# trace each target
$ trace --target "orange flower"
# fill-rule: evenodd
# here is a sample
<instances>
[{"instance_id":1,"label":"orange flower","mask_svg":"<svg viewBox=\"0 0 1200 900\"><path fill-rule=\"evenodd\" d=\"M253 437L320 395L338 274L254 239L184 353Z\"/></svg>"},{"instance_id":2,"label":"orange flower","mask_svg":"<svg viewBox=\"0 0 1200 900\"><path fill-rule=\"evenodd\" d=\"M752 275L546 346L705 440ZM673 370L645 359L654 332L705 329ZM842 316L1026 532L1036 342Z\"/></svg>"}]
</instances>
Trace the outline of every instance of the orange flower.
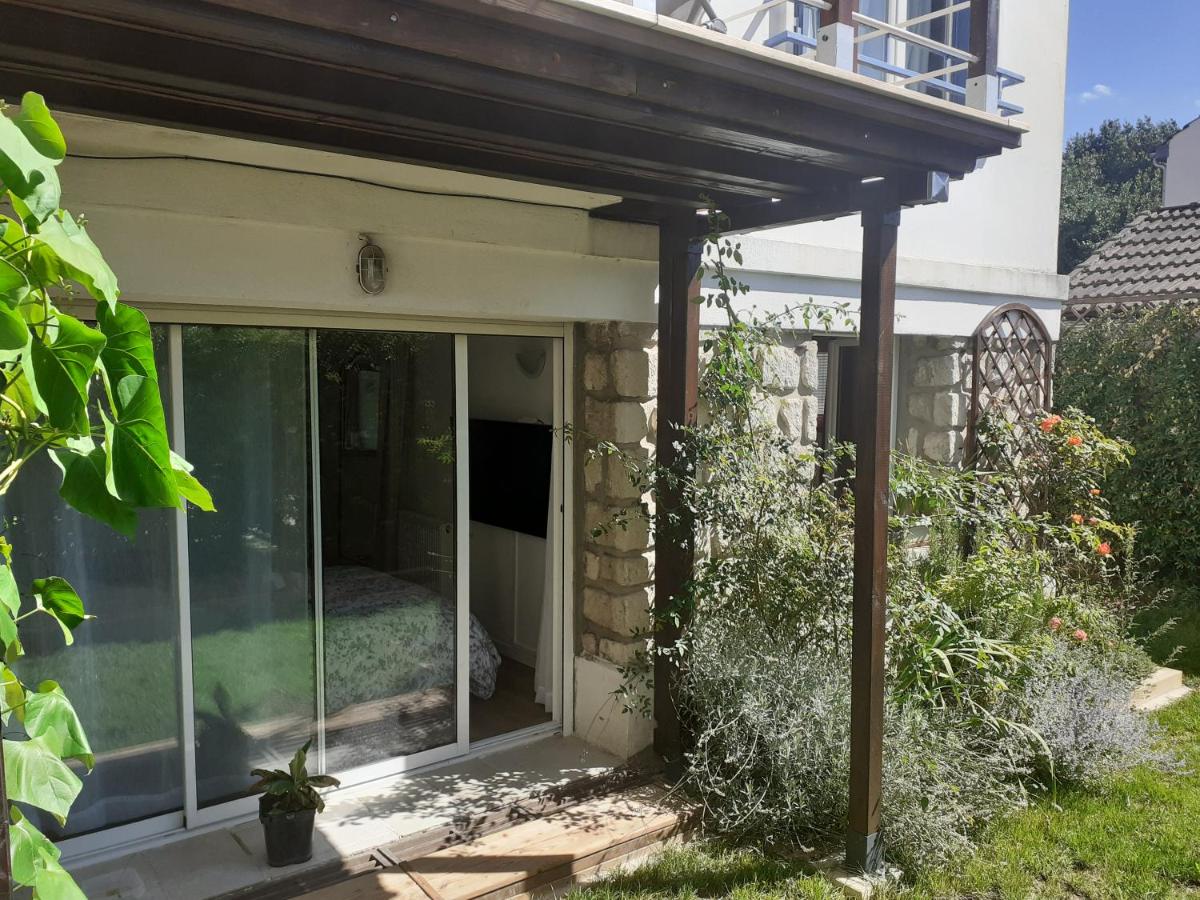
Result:
<instances>
[{"instance_id":1,"label":"orange flower","mask_svg":"<svg viewBox=\"0 0 1200 900\"><path fill-rule=\"evenodd\" d=\"M1071 515L1071 519L1074 524L1079 525L1083 524L1084 518L1081 514L1076 513Z\"/></svg>"},{"instance_id":2,"label":"orange flower","mask_svg":"<svg viewBox=\"0 0 1200 900\"><path fill-rule=\"evenodd\" d=\"M1043 432L1049 432L1062 421L1062 417L1058 415L1051 415L1044 419L1039 424L1039 426Z\"/></svg>"},{"instance_id":3,"label":"orange flower","mask_svg":"<svg viewBox=\"0 0 1200 900\"><path fill-rule=\"evenodd\" d=\"M1076 447L1080 446L1083 442L1082 436L1077 435L1073 435L1068 438L1067 443L1069 446Z\"/></svg>"},{"instance_id":4,"label":"orange flower","mask_svg":"<svg viewBox=\"0 0 1200 900\"><path fill-rule=\"evenodd\" d=\"M1111 545L1107 542L1102 542L1097 546L1096 551L1100 556L1111 556Z\"/></svg>"},{"instance_id":5,"label":"orange flower","mask_svg":"<svg viewBox=\"0 0 1200 900\"><path fill-rule=\"evenodd\" d=\"M1082 629L1078 629L1073 633L1073 637L1080 642L1084 642L1088 640L1088 636L1086 632Z\"/></svg>"},{"instance_id":6,"label":"orange flower","mask_svg":"<svg viewBox=\"0 0 1200 900\"><path fill-rule=\"evenodd\" d=\"M1091 496L1100 496L1102 492L1100 488L1094 488L1089 491Z\"/></svg>"}]
</instances>

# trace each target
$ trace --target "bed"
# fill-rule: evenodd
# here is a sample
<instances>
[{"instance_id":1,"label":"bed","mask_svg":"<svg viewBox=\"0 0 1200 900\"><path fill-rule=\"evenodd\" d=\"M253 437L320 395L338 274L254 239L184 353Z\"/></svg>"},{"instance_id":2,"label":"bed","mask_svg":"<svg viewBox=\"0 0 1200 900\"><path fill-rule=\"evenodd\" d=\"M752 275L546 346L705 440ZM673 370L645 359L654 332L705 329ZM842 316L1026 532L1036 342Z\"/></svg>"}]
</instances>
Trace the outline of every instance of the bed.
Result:
<instances>
[{"instance_id":1,"label":"bed","mask_svg":"<svg viewBox=\"0 0 1200 900\"><path fill-rule=\"evenodd\" d=\"M381 571L362 566L331 566L323 571L324 602L325 686L326 710L335 711L355 704L450 685L455 681L455 604L429 589ZM489 699L495 691L500 655L489 635L474 614L469 616L469 690L476 698Z\"/></svg>"}]
</instances>

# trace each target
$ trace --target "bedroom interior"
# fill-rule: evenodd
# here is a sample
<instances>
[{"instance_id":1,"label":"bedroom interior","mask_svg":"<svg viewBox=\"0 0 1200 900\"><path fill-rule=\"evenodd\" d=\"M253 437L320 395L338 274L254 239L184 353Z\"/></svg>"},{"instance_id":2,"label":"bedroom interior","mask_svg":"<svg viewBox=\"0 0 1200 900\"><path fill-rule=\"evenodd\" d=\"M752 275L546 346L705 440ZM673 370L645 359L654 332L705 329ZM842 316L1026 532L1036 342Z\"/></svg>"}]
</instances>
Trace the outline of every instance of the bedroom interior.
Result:
<instances>
[{"instance_id":1,"label":"bedroom interior","mask_svg":"<svg viewBox=\"0 0 1200 900\"><path fill-rule=\"evenodd\" d=\"M471 691L470 739L473 743L550 722L553 699L550 652L552 643L551 572L547 536L555 518L549 515L552 457L553 388L552 343L550 338L476 335L469 337L468 380L468 408L470 423L470 584L471 612L484 625L501 657L491 696Z\"/></svg>"},{"instance_id":2,"label":"bedroom interior","mask_svg":"<svg viewBox=\"0 0 1200 900\"><path fill-rule=\"evenodd\" d=\"M316 337L320 458L326 767L334 771L416 753L455 741L455 577L454 350L450 335L321 330ZM553 387L549 338L473 335L468 340L469 497L470 505L469 737L471 744L549 722L553 699L548 651L552 644L547 543L552 456Z\"/></svg>"}]
</instances>

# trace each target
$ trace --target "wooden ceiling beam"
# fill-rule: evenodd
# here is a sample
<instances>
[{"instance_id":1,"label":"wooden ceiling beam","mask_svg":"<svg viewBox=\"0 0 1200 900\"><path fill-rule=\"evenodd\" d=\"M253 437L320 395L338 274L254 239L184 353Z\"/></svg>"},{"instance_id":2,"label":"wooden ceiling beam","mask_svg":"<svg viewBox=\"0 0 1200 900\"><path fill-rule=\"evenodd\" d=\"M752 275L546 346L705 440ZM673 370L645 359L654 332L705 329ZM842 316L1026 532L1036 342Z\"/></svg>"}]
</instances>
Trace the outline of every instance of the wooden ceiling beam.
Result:
<instances>
[{"instance_id":1,"label":"wooden ceiling beam","mask_svg":"<svg viewBox=\"0 0 1200 900\"><path fill-rule=\"evenodd\" d=\"M709 181L664 180L660 177L600 166L591 161L541 158L527 154L515 155L487 146L451 145L436 137L421 137L357 123L305 115L284 115L276 111L267 116L252 106L221 105L164 91L152 93L101 78L84 80L51 68L29 68L4 58L0 48L0 96L16 99L31 84L48 93L57 108L162 124L242 137L253 136L287 145L310 147L554 186L630 197L667 208L696 208L705 192L724 204L743 202L753 198L715 188Z\"/></svg>"},{"instance_id":2,"label":"wooden ceiling beam","mask_svg":"<svg viewBox=\"0 0 1200 900\"><path fill-rule=\"evenodd\" d=\"M554 39L496 20L504 11L476 0L467 0L448 13L446 3L412 2L401 6L354 0L334 4L267 0L216 0L209 4L168 0L8 0L3 4L122 24L166 35L193 34L210 43L252 47L256 52L293 57L431 84L435 82L481 96L555 108L576 117L593 117L712 143L739 140L757 150L872 175L882 168L935 168L960 174L972 170L987 141L961 145L938 133L883 123L875 115L881 99L858 92L870 105L867 117L841 94L836 110L797 96L786 98L761 89L655 62L597 50L576 40ZM792 72L793 80L813 80L813 76ZM943 125L953 124L954 115L947 111ZM536 8L561 6L543 3Z\"/></svg>"},{"instance_id":3,"label":"wooden ceiling beam","mask_svg":"<svg viewBox=\"0 0 1200 900\"><path fill-rule=\"evenodd\" d=\"M779 201L754 201L722 209L729 221L728 233L747 233L768 228L828 220L859 212L869 207L878 206L882 198L908 207L944 201L948 194L948 182L940 172L922 175L906 175L866 182L849 180L832 184L824 190L802 197L783 199Z\"/></svg>"},{"instance_id":4,"label":"wooden ceiling beam","mask_svg":"<svg viewBox=\"0 0 1200 900\"><path fill-rule=\"evenodd\" d=\"M374 130L392 130L474 147L501 147L627 171L633 159L644 176L696 183L709 193L721 191L765 198L796 195L828 182L831 170L769 153L748 151L577 116L567 119L556 113L433 88L374 78L353 71L327 70L314 77L311 68L295 60L258 55L223 46L204 47L201 54L184 39L143 31L130 32L109 24L68 17L47 28L39 13L0 6L0 50L8 67L45 65L61 83L69 73L80 79L120 84L124 90L206 98L204 102L257 107L273 114L302 114ZM3 44L3 35L35 32L42 37L37 48ZM86 63L77 59L89 43L98 48ZM237 73L238 85L216 80L221 73ZM281 96L281 84L292 92Z\"/></svg>"}]
</instances>

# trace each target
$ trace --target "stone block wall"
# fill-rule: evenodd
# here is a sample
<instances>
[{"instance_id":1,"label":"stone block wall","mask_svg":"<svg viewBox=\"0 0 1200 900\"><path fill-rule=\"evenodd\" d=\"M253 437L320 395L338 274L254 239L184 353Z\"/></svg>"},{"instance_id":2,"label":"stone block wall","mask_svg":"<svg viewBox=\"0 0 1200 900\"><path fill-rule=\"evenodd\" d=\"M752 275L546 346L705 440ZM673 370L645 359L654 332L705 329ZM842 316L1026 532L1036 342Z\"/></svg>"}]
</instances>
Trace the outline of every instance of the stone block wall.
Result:
<instances>
[{"instance_id":1,"label":"stone block wall","mask_svg":"<svg viewBox=\"0 0 1200 900\"><path fill-rule=\"evenodd\" d=\"M970 409L972 366L971 341L965 338L906 336L900 338L897 371L897 443L900 450L946 465L961 465Z\"/></svg>"},{"instance_id":2,"label":"stone block wall","mask_svg":"<svg viewBox=\"0 0 1200 900\"><path fill-rule=\"evenodd\" d=\"M761 425L773 425L799 450L813 446L817 439L818 411L818 350L816 341L785 338L782 344L760 349L757 361L762 370L766 395L760 398L756 412Z\"/></svg>"},{"instance_id":3,"label":"stone block wall","mask_svg":"<svg viewBox=\"0 0 1200 900\"><path fill-rule=\"evenodd\" d=\"M636 514L649 502L631 482L620 458L587 459L596 440L610 440L634 458L647 462L652 457L656 428L657 352L656 329L651 325L610 322L583 325L579 342L581 364L580 405L576 412L577 431L576 450L582 475L583 513L577 533L579 585L578 628L581 652L619 666L631 662L640 644L633 634L649 629L653 587L652 537L644 517ZM599 536L592 535L593 528L609 521L622 510L629 510L627 529L614 528Z\"/></svg>"},{"instance_id":4,"label":"stone block wall","mask_svg":"<svg viewBox=\"0 0 1200 900\"><path fill-rule=\"evenodd\" d=\"M646 509L652 498L639 495L619 458L589 459L587 452L597 439L611 441L639 460L650 461L656 436L657 336L653 326L611 322L582 325L577 344L581 354L576 450L582 475L583 513L577 531L579 583L577 629L583 654L620 666L630 663L643 642L633 635L649 629L654 577L653 539L644 518L634 513ZM756 412L763 423L777 428L799 449L814 445L817 437L818 354L816 341L786 338L782 344L759 352L767 394L760 399ZM629 510L628 527L593 537L592 529L622 510Z\"/></svg>"}]
</instances>

